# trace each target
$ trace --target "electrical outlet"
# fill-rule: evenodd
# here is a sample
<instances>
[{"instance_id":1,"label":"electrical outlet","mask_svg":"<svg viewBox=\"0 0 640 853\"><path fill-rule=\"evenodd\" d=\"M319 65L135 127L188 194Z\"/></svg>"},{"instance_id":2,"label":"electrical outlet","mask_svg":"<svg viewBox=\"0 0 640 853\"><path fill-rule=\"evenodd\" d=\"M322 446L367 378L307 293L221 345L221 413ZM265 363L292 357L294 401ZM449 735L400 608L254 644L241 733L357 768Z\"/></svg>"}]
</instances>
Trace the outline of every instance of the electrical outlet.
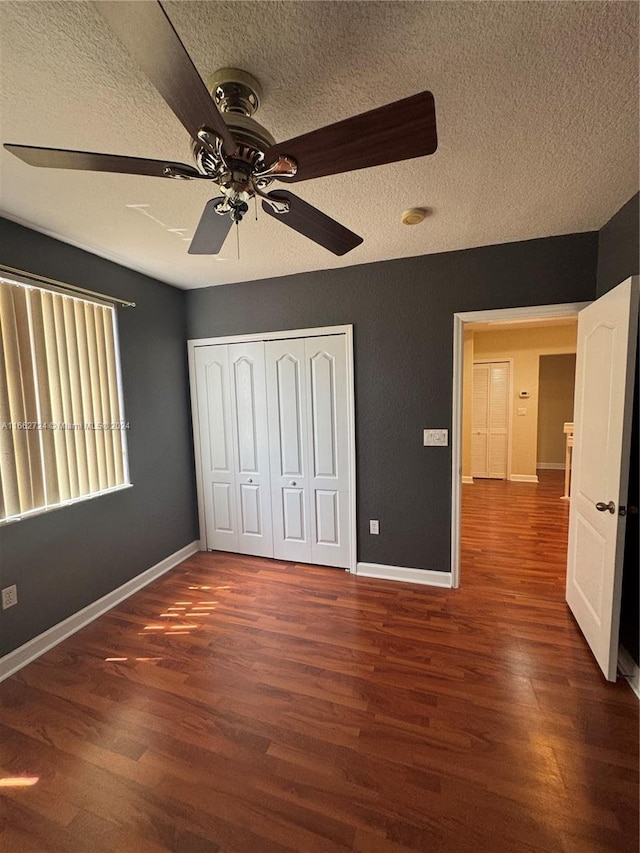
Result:
<instances>
[{"instance_id":1,"label":"electrical outlet","mask_svg":"<svg viewBox=\"0 0 640 853\"><path fill-rule=\"evenodd\" d=\"M370 534L377 535L379 535L379 521L377 520L370 520Z\"/></svg>"},{"instance_id":2,"label":"electrical outlet","mask_svg":"<svg viewBox=\"0 0 640 853\"><path fill-rule=\"evenodd\" d=\"M17 587L15 584L6 588L2 589L1 593L2 599L2 609L5 610L17 604Z\"/></svg>"}]
</instances>

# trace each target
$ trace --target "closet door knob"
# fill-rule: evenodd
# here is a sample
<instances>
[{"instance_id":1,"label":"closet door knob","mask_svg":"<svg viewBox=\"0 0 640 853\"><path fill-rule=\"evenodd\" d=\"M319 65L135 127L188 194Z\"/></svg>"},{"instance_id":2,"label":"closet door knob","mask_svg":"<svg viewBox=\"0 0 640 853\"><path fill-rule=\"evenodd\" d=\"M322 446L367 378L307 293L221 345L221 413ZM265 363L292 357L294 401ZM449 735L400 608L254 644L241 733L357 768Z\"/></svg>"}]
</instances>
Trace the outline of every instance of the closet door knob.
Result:
<instances>
[{"instance_id":1,"label":"closet door knob","mask_svg":"<svg viewBox=\"0 0 640 853\"><path fill-rule=\"evenodd\" d=\"M295 487L297 485L296 481L292 481L291 480L290 485Z\"/></svg>"},{"instance_id":2,"label":"closet door knob","mask_svg":"<svg viewBox=\"0 0 640 853\"><path fill-rule=\"evenodd\" d=\"M251 478L249 478L248 481L249 484L253 483L253 479Z\"/></svg>"}]
</instances>

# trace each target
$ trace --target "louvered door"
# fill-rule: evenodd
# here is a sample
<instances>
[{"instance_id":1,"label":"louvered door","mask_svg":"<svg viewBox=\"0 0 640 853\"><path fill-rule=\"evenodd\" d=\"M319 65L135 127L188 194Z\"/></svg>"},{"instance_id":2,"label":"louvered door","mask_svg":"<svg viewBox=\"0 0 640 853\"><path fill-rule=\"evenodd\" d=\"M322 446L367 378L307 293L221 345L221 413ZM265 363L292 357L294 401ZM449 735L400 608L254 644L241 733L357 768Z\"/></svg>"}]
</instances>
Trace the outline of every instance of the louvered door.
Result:
<instances>
[{"instance_id":1,"label":"louvered door","mask_svg":"<svg viewBox=\"0 0 640 853\"><path fill-rule=\"evenodd\" d=\"M490 378L489 363L480 363L473 366L472 411L472 439L471 443L472 453L472 477L484 478L488 477L488 447L489 403L489 382Z\"/></svg>"},{"instance_id":2,"label":"louvered door","mask_svg":"<svg viewBox=\"0 0 640 853\"><path fill-rule=\"evenodd\" d=\"M506 361L499 362L484 362L474 363L473 374L472 417L472 477L483 478L507 479L509 413L510 363Z\"/></svg>"}]
</instances>

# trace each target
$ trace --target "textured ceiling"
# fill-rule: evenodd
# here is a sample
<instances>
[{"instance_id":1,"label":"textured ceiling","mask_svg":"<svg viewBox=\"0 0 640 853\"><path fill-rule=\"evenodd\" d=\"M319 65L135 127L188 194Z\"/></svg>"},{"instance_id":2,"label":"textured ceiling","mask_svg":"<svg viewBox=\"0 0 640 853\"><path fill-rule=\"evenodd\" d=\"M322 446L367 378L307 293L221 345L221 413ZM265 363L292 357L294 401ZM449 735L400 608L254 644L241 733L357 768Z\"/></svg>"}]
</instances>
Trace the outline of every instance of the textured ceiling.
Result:
<instances>
[{"instance_id":1,"label":"textured ceiling","mask_svg":"<svg viewBox=\"0 0 640 853\"><path fill-rule=\"evenodd\" d=\"M181 2L163 4L203 78L223 65L244 68L262 81L265 99L256 117L279 141L427 89L435 94L440 148L433 156L297 184L294 192L364 237L364 244L340 259L260 212L258 222L248 215L239 227L241 260L237 260L234 233L227 240L220 259L187 255L188 244L207 200L217 194L211 184L93 173L36 169L1 151L1 209L5 216L186 289L599 228L638 188L638 5L634 2L306 2ZM0 2L1 72L1 141L192 162L186 132L89 2ZM433 212L420 226L406 227L399 222L403 209L423 205Z\"/></svg>"}]
</instances>

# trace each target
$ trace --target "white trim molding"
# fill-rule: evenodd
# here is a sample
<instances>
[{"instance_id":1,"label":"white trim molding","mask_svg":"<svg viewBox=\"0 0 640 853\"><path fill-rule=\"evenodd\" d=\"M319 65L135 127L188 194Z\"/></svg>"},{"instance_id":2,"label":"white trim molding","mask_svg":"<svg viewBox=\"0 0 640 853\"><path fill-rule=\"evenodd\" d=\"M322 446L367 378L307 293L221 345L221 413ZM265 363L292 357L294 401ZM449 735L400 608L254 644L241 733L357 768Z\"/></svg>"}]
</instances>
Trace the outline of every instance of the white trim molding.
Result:
<instances>
[{"instance_id":1,"label":"white trim molding","mask_svg":"<svg viewBox=\"0 0 640 853\"><path fill-rule=\"evenodd\" d=\"M511 474L508 479L513 482L528 483L538 484L539 480L538 475L523 474Z\"/></svg>"},{"instance_id":2,"label":"white trim molding","mask_svg":"<svg viewBox=\"0 0 640 853\"><path fill-rule=\"evenodd\" d=\"M622 676L626 679L637 698L640 700L640 668L635 662L627 650L623 646L619 646L618 653L618 669Z\"/></svg>"},{"instance_id":3,"label":"white trim molding","mask_svg":"<svg viewBox=\"0 0 640 853\"><path fill-rule=\"evenodd\" d=\"M460 551L462 451L462 395L464 328L465 323L492 322L497 323L576 316L590 302L532 306L518 308L494 309L455 313L453 317L453 355L451 452L452 475L451 550L451 585L456 589L460 582Z\"/></svg>"},{"instance_id":4,"label":"white trim molding","mask_svg":"<svg viewBox=\"0 0 640 853\"><path fill-rule=\"evenodd\" d=\"M356 575L365 577L398 581L451 589L452 583L451 573L424 569L419 569L362 562L358 562L356 568Z\"/></svg>"},{"instance_id":5,"label":"white trim molding","mask_svg":"<svg viewBox=\"0 0 640 853\"><path fill-rule=\"evenodd\" d=\"M195 540L119 587L44 632L6 655L0 658L0 681L4 680L70 636L194 554L199 550L200 542Z\"/></svg>"}]
</instances>

